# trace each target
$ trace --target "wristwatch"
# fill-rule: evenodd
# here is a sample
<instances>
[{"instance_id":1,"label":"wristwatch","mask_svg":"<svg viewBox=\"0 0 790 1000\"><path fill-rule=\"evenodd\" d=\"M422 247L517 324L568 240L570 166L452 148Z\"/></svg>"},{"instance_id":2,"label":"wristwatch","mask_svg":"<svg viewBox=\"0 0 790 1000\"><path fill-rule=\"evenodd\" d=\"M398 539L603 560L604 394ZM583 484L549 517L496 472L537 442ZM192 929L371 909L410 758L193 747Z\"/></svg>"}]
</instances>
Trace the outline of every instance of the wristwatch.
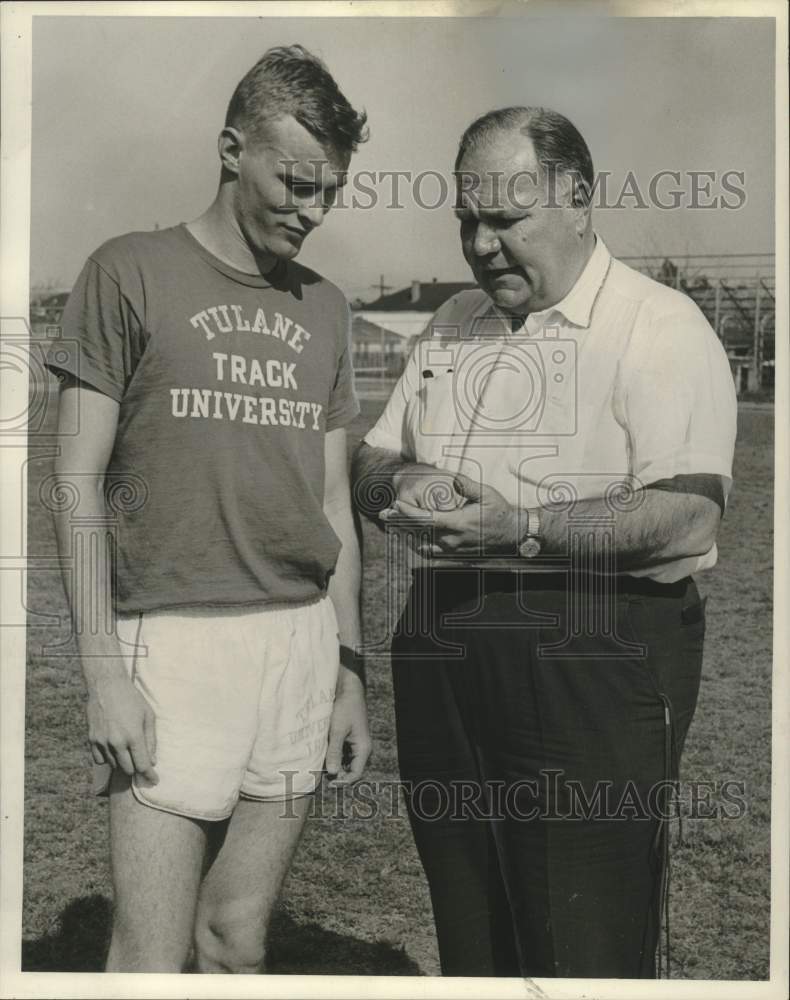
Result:
<instances>
[{"instance_id":1,"label":"wristwatch","mask_svg":"<svg viewBox=\"0 0 790 1000\"><path fill-rule=\"evenodd\" d=\"M541 530L540 515L539 509L532 508L521 511L526 520L526 529L518 545L518 553L522 558L531 559L539 555L541 548L541 539L540 534Z\"/></svg>"}]
</instances>

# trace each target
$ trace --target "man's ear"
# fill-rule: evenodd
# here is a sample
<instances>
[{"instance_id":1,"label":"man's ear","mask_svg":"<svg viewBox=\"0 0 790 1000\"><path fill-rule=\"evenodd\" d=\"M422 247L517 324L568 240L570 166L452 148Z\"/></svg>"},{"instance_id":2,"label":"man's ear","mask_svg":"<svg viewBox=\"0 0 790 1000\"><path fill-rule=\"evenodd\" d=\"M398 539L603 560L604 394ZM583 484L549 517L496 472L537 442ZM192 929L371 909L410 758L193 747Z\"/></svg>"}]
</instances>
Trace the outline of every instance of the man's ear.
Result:
<instances>
[{"instance_id":1,"label":"man's ear","mask_svg":"<svg viewBox=\"0 0 790 1000\"><path fill-rule=\"evenodd\" d=\"M589 187L581 176L574 172L569 171L560 175L564 189L563 195L567 205L573 213L575 230L581 239L587 231L591 210L591 201L589 195Z\"/></svg>"},{"instance_id":2,"label":"man's ear","mask_svg":"<svg viewBox=\"0 0 790 1000\"><path fill-rule=\"evenodd\" d=\"M223 169L234 175L238 174L239 166L239 159L243 146L243 137L237 129L230 127L224 127L218 137L218 152L221 163Z\"/></svg>"},{"instance_id":3,"label":"man's ear","mask_svg":"<svg viewBox=\"0 0 790 1000\"><path fill-rule=\"evenodd\" d=\"M578 191L574 193L573 204L575 227L578 236L583 237L588 228L591 211L592 207L590 201L585 199L583 192Z\"/></svg>"}]
</instances>

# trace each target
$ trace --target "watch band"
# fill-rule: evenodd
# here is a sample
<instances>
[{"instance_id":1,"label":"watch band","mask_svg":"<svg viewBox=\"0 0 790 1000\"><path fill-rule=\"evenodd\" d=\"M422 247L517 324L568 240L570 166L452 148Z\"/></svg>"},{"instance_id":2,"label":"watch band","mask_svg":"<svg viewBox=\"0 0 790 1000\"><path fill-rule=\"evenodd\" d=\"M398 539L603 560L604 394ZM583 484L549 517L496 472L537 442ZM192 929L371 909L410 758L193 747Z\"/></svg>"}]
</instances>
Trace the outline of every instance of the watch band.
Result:
<instances>
[{"instance_id":1,"label":"watch band","mask_svg":"<svg viewBox=\"0 0 790 1000\"><path fill-rule=\"evenodd\" d=\"M519 555L523 558L534 558L541 552L541 522L539 509L535 508L528 508L522 511L526 518L526 529L520 541L518 548Z\"/></svg>"}]
</instances>

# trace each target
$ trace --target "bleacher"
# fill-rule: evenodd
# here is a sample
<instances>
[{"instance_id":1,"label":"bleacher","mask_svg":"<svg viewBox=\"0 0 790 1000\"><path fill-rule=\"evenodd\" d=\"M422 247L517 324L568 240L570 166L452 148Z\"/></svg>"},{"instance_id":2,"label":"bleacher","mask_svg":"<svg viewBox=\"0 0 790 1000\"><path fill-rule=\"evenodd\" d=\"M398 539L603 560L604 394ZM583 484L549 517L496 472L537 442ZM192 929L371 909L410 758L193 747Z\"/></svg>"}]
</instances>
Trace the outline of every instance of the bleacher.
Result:
<instances>
[{"instance_id":1,"label":"bleacher","mask_svg":"<svg viewBox=\"0 0 790 1000\"><path fill-rule=\"evenodd\" d=\"M682 291L693 299L704 313L726 349L738 392L773 388L775 351L775 257L769 253L708 255L691 254L669 257L657 255L620 258L631 266L655 279Z\"/></svg>"}]
</instances>

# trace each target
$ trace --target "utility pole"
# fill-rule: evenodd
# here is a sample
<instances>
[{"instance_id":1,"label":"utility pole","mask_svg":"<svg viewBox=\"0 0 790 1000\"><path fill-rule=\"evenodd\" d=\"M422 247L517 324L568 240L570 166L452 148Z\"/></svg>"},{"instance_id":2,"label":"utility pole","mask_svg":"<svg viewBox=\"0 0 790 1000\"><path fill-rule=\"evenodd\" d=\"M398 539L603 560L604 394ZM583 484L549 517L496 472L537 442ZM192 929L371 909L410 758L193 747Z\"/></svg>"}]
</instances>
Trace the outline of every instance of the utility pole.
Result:
<instances>
[{"instance_id":1,"label":"utility pole","mask_svg":"<svg viewBox=\"0 0 790 1000\"><path fill-rule=\"evenodd\" d=\"M756 391L762 388L762 348L761 303L763 287L759 271L756 280L756 291L753 336L753 347L752 362L748 387L752 391Z\"/></svg>"},{"instance_id":2,"label":"utility pole","mask_svg":"<svg viewBox=\"0 0 790 1000\"><path fill-rule=\"evenodd\" d=\"M385 370L385 353L386 349L385 336L385 331L383 327L380 327L380 351L381 357L380 376L384 378ZM379 290L379 298L383 297L386 291L392 290L392 286L386 285L384 275L381 273L379 282L370 286Z\"/></svg>"},{"instance_id":3,"label":"utility pole","mask_svg":"<svg viewBox=\"0 0 790 1000\"><path fill-rule=\"evenodd\" d=\"M379 289L380 298L381 296L382 298L386 291L392 290L393 286L389 286L385 284L384 275L382 274L378 283L375 283L370 287Z\"/></svg>"}]
</instances>

